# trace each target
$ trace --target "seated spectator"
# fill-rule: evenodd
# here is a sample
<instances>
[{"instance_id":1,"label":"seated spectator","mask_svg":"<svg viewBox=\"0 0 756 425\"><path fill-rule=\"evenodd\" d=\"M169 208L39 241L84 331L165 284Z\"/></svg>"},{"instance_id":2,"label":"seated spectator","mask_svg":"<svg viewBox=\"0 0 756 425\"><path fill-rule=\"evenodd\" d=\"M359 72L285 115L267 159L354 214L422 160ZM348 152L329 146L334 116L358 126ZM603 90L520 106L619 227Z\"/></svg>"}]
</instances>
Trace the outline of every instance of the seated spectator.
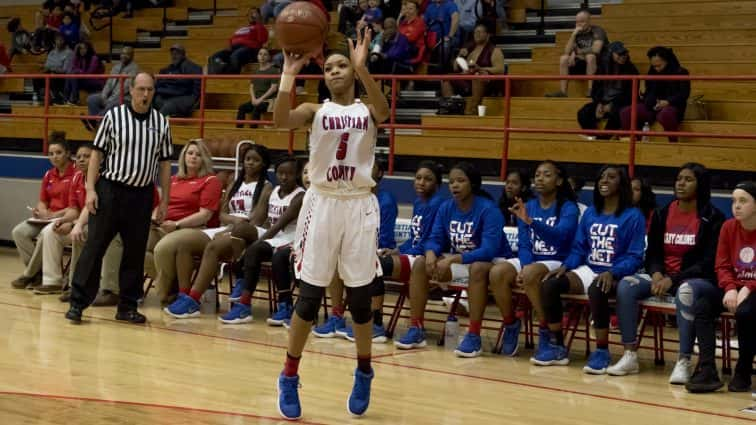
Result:
<instances>
[{"instance_id":1,"label":"seated spectator","mask_svg":"<svg viewBox=\"0 0 756 425\"><path fill-rule=\"evenodd\" d=\"M77 44L72 61L67 74L103 74L105 69L103 63L95 52L91 43L87 42ZM105 80L96 78L70 78L65 81L64 96L66 104L73 105L78 105L79 101L79 89L94 92L101 91Z\"/></svg>"},{"instance_id":2,"label":"seated spectator","mask_svg":"<svg viewBox=\"0 0 756 425\"><path fill-rule=\"evenodd\" d=\"M268 32L261 18L259 9L255 8L249 10L248 20L250 25L238 28L229 40L229 48L216 53L209 59L209 69L208 73L215 74L239 74L243 66L253 61L257 56L258 50L266 44L268 40Z\"/></svg>"},{"instance_id":3,"label":"seated spectator","mask_svg":"<svg viewBox=\"0 0 756 425\"><path fill-rule=\"evenodd\" d=\"M459 25L458 29L459 37L459 45L463 46L469 42L477 25L483 23L478 19L483 17L483 2L479 0L454 0L455 3L459 12ZM491 33L491 27L485 26Z\"/></svg>"},{"instance_id":4,"label":"seated spectator","mask_svg":"<svg viewBox=\"0 0 756 425\"><path fill-rule=\"evenodd\" d=\"M677 324L679 331L679 351L678 360L669 379L670 384L684 385L689 381L691 372L691 360L696 336L693 318L696 300L707 298L718 304L719 291L716 286L714 267L717 240L725 216L710 201L711 194L709 173L703 165L688 162L679 169L675 185L675 199L654 213L651 222L645 259L645 272L625 277L619 282L617 290L617 314L625 352L619 361L606 370L611 375L619 376L638 373L637 341L639 302L649 297L671 295L676 296L677 312ZM699 343L704 344L704 340L699 334Z\"/></svg>"},{"instance_id":5,"label":"seated spectator","mask_svg":"<svg viewBox=\"0 0 756 425\"><path fill-rule=\"evenodd\" d=\"M618 281L625 277L635 274L642 265L644 250L645 223L640 211L631 205L631 182L624 167L604 166L597 177L593 195L594 205L587 210L580 221L569 255L558 269L551 271L544 277L542 285L542 305L549 328L539 331L539 341L535 354L530 361L537 366L568 365L570 360L564 342L562 327L563 315L562 294L588 294L590 301L591 315L596 336L596 350L592 352L583 371L589 374L605 374L611 360L608 348L608 338L610 315L608 299L614 292Z\"/></svg>"},{"instance_id":6,"label":"seated spectator","mask_svg":"<svg viewBox=\"0 0 756 425\"><path fill-rule=\"evenodd\" d=\"M43 9L43 13L36 15L36 27L32 39L33 47L38 51L47 51L53 48L55 34L58 33L63 21L63 5L55 5L50 9Z\"/></svg>"},{"instance_id":7,"label":"seated spectator","mask_svg":"<svg viewBox=\"0 0 756 425\"><path fill-rule=\"evenodd\" d=\"M637 120L636 129L641 129L645 123L652 124L657 120L661 124L665 131L678 131L680 123L683 119L691 89L690 80L647 80L645 84L645 92L643 96L643 102L636 105ZM660 46L650 48L647 54L651 64L647 75L689 75L688 70L682 67L672 49ZM632 107L626 107L621 112L622 129L629 130L631 126ZM669 136L669 142L675 142L679 139L675 136Z\"/></svg>"},{"instance_id":8,"label":"seated spectator","mask_svg":"<svg viewBox=\"0 0 756 425\"><path fill-rule=\"evenodd\" d=\"M7 26L7 31L11 34L12 42L9 54L11 61L16 54L28 54L36 51L32 45L32 36L28 31L24 29L19 18L15 17L8 21Z\"/></svg>"},{"instance_id":9,"label":"seated spectator","mask_svg":"<svg viewBox=\"0 0 756 425\"><path fill-rule=\"evenodd\" d=\"M75 166L70 160L70 149L63 132L53 131L50 136L48 152L48 156L53 167L46 172L42 179L39 200L35 208L31 209L32 221L24 220L13 228L12 234L15 244L25 268L21 276L10 283L14 289L22 289L31 286L35 287L41 285L42 251L42 244L41 239L34 240L49 221L62 217L68 205L70 185L76 170Z\"/></svg>"},{"instance_id":10,"label":"seated spectator","mask_svg":"<svg viewBox=\"0 0 756 425\"><path fill-rule=\"evenodd\" d=\"M488 30L482 23L475 27L473 36L474 42L466 47L461 49L458 57L467 61L468 70L461 69L456 59L452 64L455 73L474 75L489 75L504 74L505 70L504 57L502 51L495 46L491 40ZM476 79L471 81L467 80L442 81L442 95L447 98L455 94L472 97L465 105L465 115L477 114L477 106L481 104L482 99L489 87L497 84L489 80Z\"/></svg>"},{"instance_id":11,"label":"seated spectator","mask_svg":"<svg viewBox=\"0 0 756 425\"><path fill-rule=\"evenodd\" d=\"M108 109L121 104L121 84L123 84L123 103L129 102L130 78L121 80L117 78L109 78L106 82L101 92L92 94L87 97L88 115L98 115L102 116ZM137 64L133 61L134 53L133 47L129 46L124 46L121 51L120 61L113 66L110 73L112 75L118 75L125 74L131 76L136 75L139 69ZM87 128L93 130L96 126L86 121Z\"/></svg>"},{"instance_id":12,"label":"seated spectator","mask_svg":"<svg viewBox=\"0 0 756 425\"><path fill-rule=\"evenodd\" d=\"M244 170L229 187L221 204L220 227L195 232L191 243L177 245L175 253L176 258L186 259L201 255L202 259L198 270L194 276L195 265L193 261L178 263L166 267L175 267L179 290L178 298L163 311L176 318L187 318L199 315L199 300L217 275L221 261L237 261L248 245L257 240L263 234L258 232L256 226L262 225L267 218L268 202L273 188L267 177L267 171L270 165L270 153L263 145L252 145L240 153L244 157L243 166ZM155 265L159 268L164 266L160 260L165 239L155 247L156 260ZM164 284L171 282L161 277Z\"/></svg>"},{"instance_id":13,"label":"seated spectator","mask_svg":"<svg viewBox=\"0 0 756 425\"><path fill-rule=\"evenodd\" d=\"M5 45L0 40L0 74L8 72L12 72L11 64L11 60L6 49Z\"/></svg>"},{"instance_id":14,"label":"seated spectator","mask_svg":"<svg viewBox=\"0 0 756 425\"><path fill-rule=\"evenodd\" d=\"M504 226L517 227L517 216L510 211L510 208L514 207L517 203L518 198L527 203L533 195L531 189L531 180L529 174L521 170L513 170L508 172L505 181L504 190L498 204L500 210L504 217Z\"/></svg>"},{"instance_id":15,"label":"seated spectator","mask_svg":"<svg viewBox=\"0 0 756 425\"><path fill-rule=\"evenodd\" d=\"M278 79L267 79L251 79L249 89L250 101L239 106L236 119L239 120L244 120L247 114L252 114L252 120L260 120L263 113L267 112L270 100L274 102L278 87ZM257 56L260 67L253 73L257 75L277 75L281 73L281 70L273 65L269 50L265 48L261 48ZM258 124L251 124L249 128L257 128ZM242 128L243 124L237 123L236 128Z\"/></svg>"},{"instance_id":16,"label":"seated spectator","mask_svg":"<svg viewBox=\"0 0 756 425\"><path fill-rule=\"evenodd\" d=\"M488 283L488 274L494 258L510 258L512 254L503 232L503 218L495 204L481 186L481 177L477 169L469 163L461 162L452 167L449 176L449 187L454 197L441 204L434 220L431 234L424 244L425 255L417 257L412 267L410 286L411 325L406 334L393 342L400 350L426 346L424 322L424 316L431 278L439 282L449 282L455 279L469 279L469 288L481 286L484 293ZM480 330L485 301L471 299L482 291L470 292L470 306L476 308L470 312L470 323L468 332L455 351L456 355L462 357L475 357L481 354ZM445 255L448 246L452 251ZM482 297L487 298L487 292Z\"/></svg>"},{"instance_id":17,"label":"seated spectator","mask_svg":"<svg viewBox=\"0 0 756 425\"><path fill-rule=\"evenodd\" d=\"M178 117L189 117L199 100L201 83L199 79L157 79L156 92L153 105L164 115ZM202 68L187 58L185 48L179 44L175 44L170 48L171 58L171 63L168 67L161 69L159 74L199 75L203 73Z\"/></svg>"},{"instance_id":18,"label":"seated spectator","mask_svg":"<svg viewBox=\"0 0 756 425\"><path fill-rule=\"evenodd\" d=\"M65 13L63 16L63 20L62 24L59 29L60 34L62 34L66 42L69 47L73 47L79 43L80 37L80 23L74 20L74 16L70 13Z\"/></svg>"},{"instance_id":19,"label":"seated spectator","mask_svg":"<svg viewBox=\"0 0 756 425\"><path fill-rule=\"evenodd\" d=\"M234 304L230 311L225 315L219 318L221 322L228 324L248 323L252 321L251 298L257 287L260 277L263 262L271 261L275 251L293 243L296 231L298 218L305 192L300 182L300 173L298 161L293 157L285 157L275 165L275 172L279 185L274 188L269 199L268 205L267 218L262 227L258 227L259 238L246 249L243 260L244 270L244 278L241 283L242 292L239 297L239 302Z\"/></svg>"},{"instance_id":20,"label":"seated spectator","mask_svg":"<svg viewBox=\"0 0 756 425\"><path fill-rule=\"evenodd\" d=\"M732 218L726 221L721 230L716 258L716 272L720 288L725 292L721 302L726 310L735 315L738 332L738 358L733 376L728 385L729 392L747 392L751 390L752 382L752 365L756 348L756 262L753 254L756 249L756 182L746 181L737 185L733 193ZM716 389L715 342L715 324L712 319L702 324L704 328L696 327L696 334L700 340L702 333L706 334L707 346L699 342L700 352L699 367L686 387L689 391ZM715 310L719 305L710 307ZM706 363L701 363L705 356ZM696 316L697 325L700 319Z\"/></svg>"},{"instance_id":21,"label":"seated spectator","mask_svg":"<svg viewBox=\"0 0 756 425\"><path fill-rule=\"evenodd\" d=\"M632 205L640 210L646 220L646 231L648 231L650 227L653 214L657 206L656 201L656 196L651 185L646 178L634 177L631 182L633 194Z\"/></svg>"},{"instance_id":22,"label":"seated spectator","mask_svg":"<svg viewBox=\"0 0 756 425\"><path fill-rule=\"evenodd\" d=\"M178 257L178 250L181 245L192 245L197 237L203 243L198 249L199 253L203 249L207 238L200 230L207 226L218 227L218 214L223 182L213 173L212 157L208 147L200 140L196 139L188 142L180 152L178 160L178 172L171 179L171 191L165 219L159 226L155 225L151 229L145 257L145 272L155 279L158 290L171 292L178 268L188 267L184 262L193 262L192 257Z\"/></svg>"},{"instance_id":23,"label":"seated spectator","mask_svg":"<svg viewBox=\"0 0 756 425\"><path fill-rule=\"evenodd\" d=\"M383 13L380 7L379 8L380 2L379 0L368 0L368 9L364 13L361 19L363 21L367 24L380 23L384 21Z\"/></svg>"},{"instance_id":24,"label":"seated spectator","mask_svg":"<svg viewBox=\"0 0 756 425\"><path fill-rule=\"evenodd\" d=\"M632 103L632 80L598 80L593 83L591 94L592 101L579 110L577 115L581 128L594 130L598 128L599 121L605 119L607 120L604 130L619 130L621 127L620 112ZM609 44L607 57L600 65L596 75L637 75L640 74L630 58L629 53L622 42L617 41ZM609 138L609 136L601 135L596 138Z\"/></svg>"},{"instance_id":25,"label":"seated spectator","mask_svg":"<svg viewBox=\"0 0 756 425\"><path fill-rule=\"evenodd\" d=\"M57 34L55 38L55 48L48 52L46 61L42 68L42 72L48 74L66 74L71 67L75 53L66 45L62 34ZM64 89L67 80L59 78L50 78L50 103L55 104L65 104ZM39 98L44 99L45 79L33 79L33 84L34 90Z\"/></svg>"},{"instance_id":26,"label":"seated spectator","mask_svg":"<svg viewBox=\"0 0 756 425\"><path fill-rule=\"evenodd\" d=\"M575 203L575 195L568 181L566 170L560 164L547 160L538 165L535 174L537 196L526 203L519 197L508 212L517 216L518 235L518 252L516 257L494 265L489 272L490 289L502 315L505 327L501 355L514 356L518 351L521 322L515 315L512 292L516 285L524 290L540 321L539 326L542 332L548 332L547 323L541 301L541 282L547 273L559 267L569 254L579 220L579 211Z\"/></svg>"},{"instance_id":27,"label":"seated spectator","mask_svg":"<svg viewBox=\"0 0 756 425\"><path fill-rule=\"evenodd\" d=\"M369 59L369 68L371 73L379 74L406 73L409 69L409 62L412 58L412 48L408 40L404 35L397 31L397 26L395 18L386 18L383 23L383 30L374 37L375 46L371 49L371 53ZM375 23L372 27L381 28L380 23Z\"/></svg>"},{"instance_id":28,"label":"seated spectator","mask_svg":"<svg viewBox=\"0 0 756 425\"><path fill-rule=\"evenodd\" d=\"M423 15L428 32L435 34L436 45L427 47L432 47L440 65L442 72L448 71L453 49L460 45L459 38L459 12L457 6L453 0L432 0L428 5Z\"/></svg>"},{"instance_id":29,"label":"seated spectator","mask_svg":"<svg viewBox=\"0 0 756 425\"><path fill-rule=\"evenodd\" d=\"M591 16L589 10L581 10L576 16L576 27L572 33L565 47L564 53L560 58L560 75L593 75L598 71L599 60L608 41L605 30L599 26L591 24ZM549 97L567 97L569 80L560 80L560 91L545 95ZM588 94L590 95L592 87L592 81L588 82Z\"/></svg>"},{"instance_id":30,"label":"seated spectator","mask_svg":"<svg viewBox=\"0 0 756 425\"><path fill-rule=\"evenodd\" d=\"M71 279L86 238L87 226L89 215L85 205L86 192L85 185L90 156L93 148L91 144L83 144L78 149L76 155L76 166L78 170L73 178L69 192L68 204L65 214L58 220L44 227L39 237L43 246L42 271L42 285L33 292L39 295L55 294L62 291L63 285L63 273L61 262L65 246L72 245L72 253L70 261L69 280ZM100 291L93 304L97 306L116 305L118 301L118 274L122 252L122 244L119 235L111 243L103 259Z\"/></svg>"},{"instance_id":31,"label":"seated spectator","mask_svg":"<svg viewBox=\"0 0 756 425\"><path fill-rule=\"evenodd\" d=\"M343 34L349 38L356 38L357 22L360 21L365 13L370 8L368 0L344 0L339 12L338 32Z\"/></svg>"}]
</instances>

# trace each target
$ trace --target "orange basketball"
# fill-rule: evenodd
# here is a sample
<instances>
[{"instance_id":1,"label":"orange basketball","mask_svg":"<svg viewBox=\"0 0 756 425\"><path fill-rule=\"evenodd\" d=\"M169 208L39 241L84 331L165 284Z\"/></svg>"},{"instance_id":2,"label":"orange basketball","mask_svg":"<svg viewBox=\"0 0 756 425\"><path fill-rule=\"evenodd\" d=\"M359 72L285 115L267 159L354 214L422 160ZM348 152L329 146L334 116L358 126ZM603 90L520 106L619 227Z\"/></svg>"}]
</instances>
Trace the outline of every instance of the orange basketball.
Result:
<instances>
[{"instance_id":1,"label":"orange basketball","mask_svg":"<svg viewBox=\"0 0 756 425\"><path fill-rule=\"evenodd\" d=\"M287 52L299 54L308 54L320 50L325 42L329 29L329 25L326 17L322 10L310 2L302 1L296 1L284 8L278 16L275 23L275 37L280 47Z\"/></svg>"}]
</instances>

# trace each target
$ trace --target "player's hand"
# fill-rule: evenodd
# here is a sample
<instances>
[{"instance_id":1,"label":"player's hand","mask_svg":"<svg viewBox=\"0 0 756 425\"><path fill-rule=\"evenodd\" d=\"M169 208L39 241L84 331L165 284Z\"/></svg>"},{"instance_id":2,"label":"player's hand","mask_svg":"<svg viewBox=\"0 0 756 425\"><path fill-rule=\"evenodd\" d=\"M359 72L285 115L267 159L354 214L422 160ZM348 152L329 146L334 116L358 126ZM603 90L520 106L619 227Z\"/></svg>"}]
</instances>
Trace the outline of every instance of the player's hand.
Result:
<instances>
[{"instance_id":1,"label":"player's hand","mask_svg":"<svg viewBox=\"0 0 756 425\"><path fill-rule=\"evenodd\" d=\"M177 222L170 220L165 220L158 226L166 233L170 233L177 230Z\"/></svg>"},{"instance_id":2,"label":"player's hand","mask_svg":"<svg viewBox=\"0 0 756 425\"><path fill-rule=\"evenodd\" d=\"M525 283L524 281L524 277L522 271L518 273L515 280L516 285L520 287L524 287Z\"/></svg>"},{"instance_id":3,"label":"player's hand","mask_svg":"<svg viewBox=\"0 0 756 425\"><path fill-rule=\"evenodd\" d=\"M574 67L576 62L576 55L574 51L569 57L568 60L568 67Z\"/></svg>"},{"instance_id":4,"label":"player's hand","mask_svg":"<svg viewBox=\"0 0 756 425\"><path fill-rule=\"evenodd\" d=\"M594 284L598 286L598 287L603 293L608 294L611 290L614 285L614 279L610 271L605 271L598 275L594 280Z\"/></svg>"},{"instance_id":5,"label":"player's hand","mask_svg":"<svg viewBox=\"0 0 756 425\"><path fill-rule=\"evenodd\" d=\"M750 294L750 290L749 288L744 286L738 292L737 298L736 307L740 305Z\"/></svg>"},{"instance_id":6,"label":"player's hand","mask_svg":"<svg viewBox=\"0 0 756 425\"><path fill-rule=\"evenodd\" d=\"M658 296L662 296L667 293L670 288L671 288L673 284L672 280L668 277L665 277L652 283L651 291L653 295Z\"/></svg>"},{"instance_id":7,"label":"player's hand","mask_svg":"<svg viewBox=\"0 0 756 425\"><path fill-rule=\"evenodd\" d=\"M515 197L515 204L511 207L508 210L526 224L530 225L532 222L526 210L525 205L521 197Z\"/></svg>"},{"instance_id":8,"label":"player's hand","mask_svg":"<svg viewBox=\"0 0 756 425\"><path fill-rule=\"evenodd\" d=\"M432 253L428 255L426 255L426 275L429 277L433 276L436 272L437 262L437 257Z\"/></svg>"},{"instance_id":9,"label":"player's hand","mask_svg":"<svg viewBox=\"0 0 756 425\"><path fill-rule=\"evenodd\" d=\"M560 266L560 267L554 270L547 273L542 280L542 282L544 282L550 279L555 278L559 278L563 276L566 272L567 271L565 267L564 266Z\"/></svg>"},{"instance_id":10,"label":"player's hand","mask_svg":"<svg viewBox=\"0 0 756 425\"><path fill-rule=\"evenodd\" d=\"M452 256L446 256L439 260L436 264L435 274L434 279L438 281L440 277L450 275L452 260Z\"/></svg>"},{"instance_id":11,"label":"player's hand","mask_svg":"<svg viewBox=\"0 0 756 425\"><path fill-rule=\"evenodd\" d=\"M91 215L96 215L97 210L99 205L98 199L98 195L94 189L87 189L86 194L86 206L88 210Z\"/></svg>"},{"instance_id":12,"label":"player's hand","mask_svg":"<svg viewBox=\"0 0 756 425\"><path fill-rule=\"evenodd\" d=\"M726 292L724 296L722 301L723 305L729 312L734 314L737 308L737 303L739 292L735 289L731 289Z\"/></svg>"},{"instance_id":13,"label":"player's hand","mask_svg":"<svg viewBox=\"0 0 756 425\"><path fill-rule=\"evenodd\" d=\"M284 74L293 75L293 76L298 75L301 70L310 60L317 52L313 52L308 55L301 55L284 51L283 54L284 58L283 71Z\"/></svg>"},{"instance_id":14,"label":"player's hand","mask_svg":"<svg viewBox=\"0 0 756 425\"><path fill-rule=\"evenodd\" d=\"M83 227L77 222L73 227L70 233L70 236L71 240L75 243L83 243L85 240L84 232L83 231Z\"/></svg>"},{"instance_id":15,"label":"player's hand","mask_svg":"<svg viewBox=\"0 0 756 425\"><path fill-rule=\"evenodd\" d=\"M356 44L352 39L348 40L351 63L355 69L364 68L366 65L369 52L369 48L372 38L372 31L369 27L362 31L358 32Z\"/></svg>"}]
</instances>

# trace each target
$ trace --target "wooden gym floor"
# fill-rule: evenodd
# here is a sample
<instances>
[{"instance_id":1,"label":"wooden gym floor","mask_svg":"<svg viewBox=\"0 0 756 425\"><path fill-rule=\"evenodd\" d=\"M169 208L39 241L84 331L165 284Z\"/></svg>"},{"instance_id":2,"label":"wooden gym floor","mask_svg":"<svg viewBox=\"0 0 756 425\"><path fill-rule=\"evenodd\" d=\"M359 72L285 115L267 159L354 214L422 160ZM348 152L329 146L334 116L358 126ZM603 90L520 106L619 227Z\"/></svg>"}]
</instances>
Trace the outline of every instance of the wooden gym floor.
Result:
<instances>
[{"instance_id":1,"label":"wooden gym floor","mask_svg":"<svg viewBox=\"0 0 756 425\"><path fill-rule=\"evenodd\" d=\"M8 283L22 271L14 250L2 248L0 252L0 321L4 329L0 334L0 423L4 425L33 424L97 425L102 424L189 424L228 425L281 423L275 407L275 382L283 364L286 330L265 326L266 308L261 302L255 307L256 320L251 324L231 326L220 324L214 316L180 321L169 319L150 296L143 310L150 319L146 327L115 323L114 308L90 308L82 326L71 325L62 317L67 307L52 296L35 296L28 291L12 289ZM529 349L512 359L487 354L478 359L459 359L432 344L424 350L396 351L391 343L374 347L375 378L369 415L358 420L347 415L345 405L355 365L352 344L343 340L318 340L311 338L301 366L304 423L315 424L589 424L614 425L647 423L723 425L756 422L756 415L738 411L756 403L748 393L693 395L666 383L671 364L664 369L643 362L641 374L629 377L588 376L582 373L583 355L575 354L569 367L539 368L528 364Z\"/></svg>"}]
</instances>

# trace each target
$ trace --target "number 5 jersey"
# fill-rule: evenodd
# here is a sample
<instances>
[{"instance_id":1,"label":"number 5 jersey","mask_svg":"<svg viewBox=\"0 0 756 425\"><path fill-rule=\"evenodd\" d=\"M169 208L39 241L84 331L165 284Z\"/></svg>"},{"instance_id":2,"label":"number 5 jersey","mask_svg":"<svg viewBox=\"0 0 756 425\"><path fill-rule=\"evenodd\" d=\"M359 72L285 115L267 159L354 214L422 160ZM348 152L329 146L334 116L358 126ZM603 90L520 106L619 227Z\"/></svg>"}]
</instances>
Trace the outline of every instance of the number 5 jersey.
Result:
<instances>
[{"instance_id":1,"label":"number 5 jersey","mask_svg":"<svg viewBox=\"0 0 756 425\"><path fill-rule=\"evenodd\" d=\"M368 107L357 98L353 104L344 106L326 100L314 116L310 136L309 172L312 183L315 188L327 192L336 192L340 194L365 194L375 185L372 175L374 161L376 137L376 127Z\"/></svg>"}]
</instances>

